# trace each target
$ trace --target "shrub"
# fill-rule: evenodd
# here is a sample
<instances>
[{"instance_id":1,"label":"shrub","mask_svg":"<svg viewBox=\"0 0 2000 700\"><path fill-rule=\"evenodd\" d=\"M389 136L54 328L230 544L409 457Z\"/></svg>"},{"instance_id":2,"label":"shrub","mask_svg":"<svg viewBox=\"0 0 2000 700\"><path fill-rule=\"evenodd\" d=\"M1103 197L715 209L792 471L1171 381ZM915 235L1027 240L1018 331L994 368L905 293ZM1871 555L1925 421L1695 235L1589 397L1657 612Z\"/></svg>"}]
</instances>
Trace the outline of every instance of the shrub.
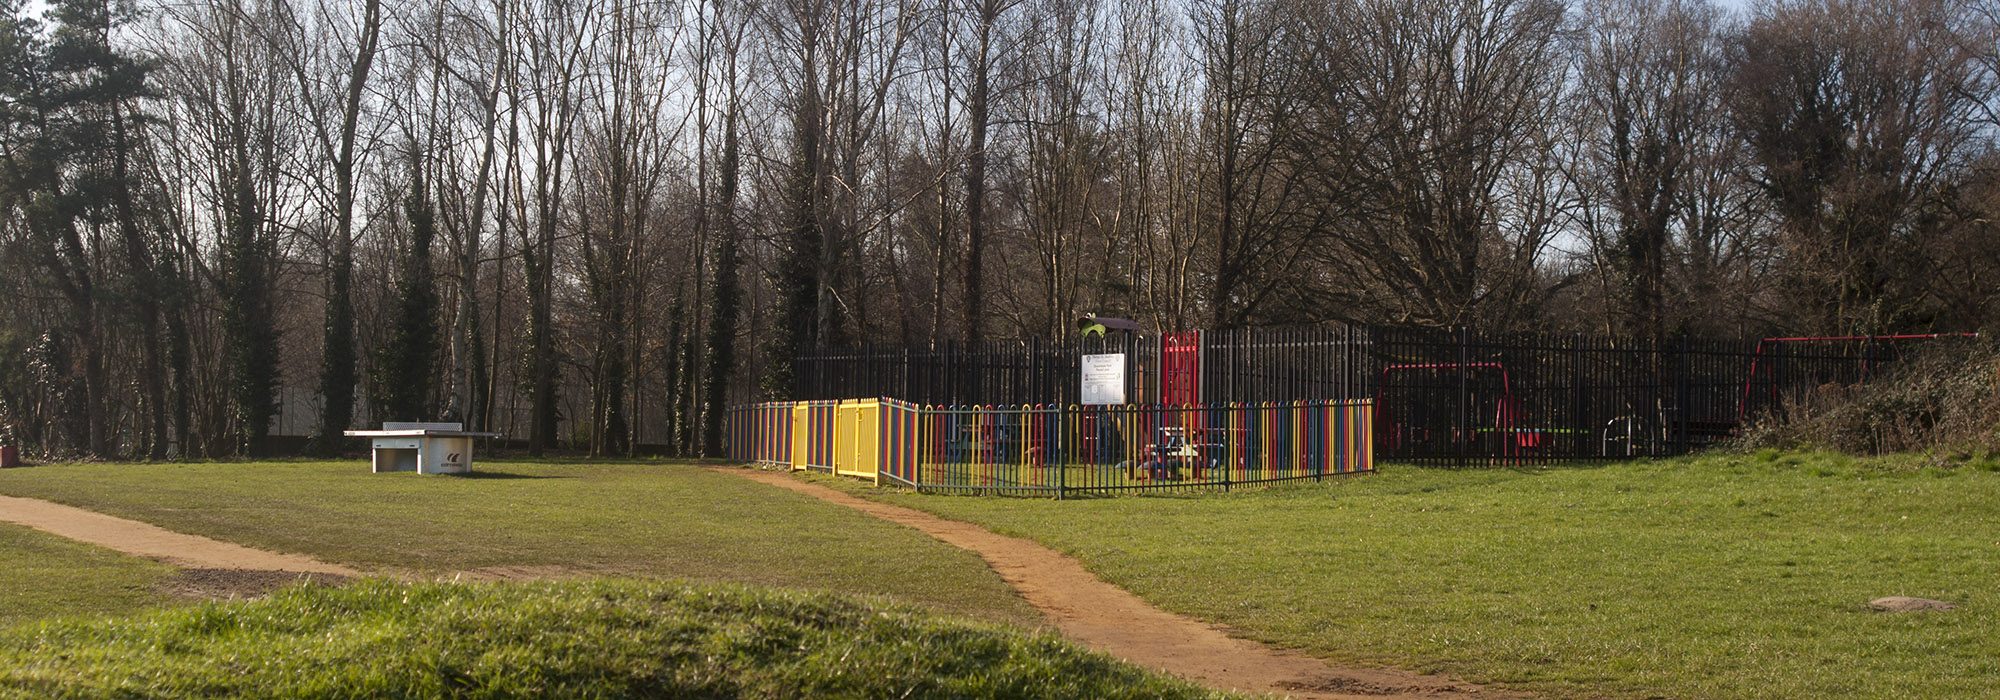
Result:
<instances>
[{"instance_id":1,"label":"shrub","mask_svg":"<svg viewBox=\"0 0 2000 700\"><path fill-rule=\"evenodd\" d=\"M1828 385L1784 406L1783 410L1756 423L1738 440L1740 448L1819 449L1858 454L1880 454L1900 452L1933 452L1957 461L1978 461L2000 451L2000 346L1987 339L1942 343L1924 349L1891 366L1882 376L1864 384L1852 386Z\"/></svg>"}]
</instances>

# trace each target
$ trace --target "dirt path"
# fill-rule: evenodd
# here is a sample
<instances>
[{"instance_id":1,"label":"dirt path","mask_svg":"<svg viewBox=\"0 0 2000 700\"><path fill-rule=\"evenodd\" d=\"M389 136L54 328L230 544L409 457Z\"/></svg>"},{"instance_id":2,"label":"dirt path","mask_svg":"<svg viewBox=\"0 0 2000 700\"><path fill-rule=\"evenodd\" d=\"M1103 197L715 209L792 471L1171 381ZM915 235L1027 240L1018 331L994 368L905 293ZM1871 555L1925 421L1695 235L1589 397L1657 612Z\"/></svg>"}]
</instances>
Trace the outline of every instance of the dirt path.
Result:
<instances>
[{"instance_id":1,"label":"dirt path","mask_svg":"<svg viewBox=\"0 0 2000 700\"><path fill-rule=\"evenodd\" d=\"M358 576L359 571L300 555L271 552L198 536L175 532L145 523L36 499L0 496L0 520L27 526L63 537L104 547L117 551L161 561L187 569L241 570Z\"/></svg>"},{"instance_id":2,"label":"dirt path","mask_svg":"<svg viewBox=\"0 0 2000 700\"><path fill-rule=\"evenodd\" d=\"M1387 669L1336 667L1309 657L1230 636L1214 626L1157 609L1131 593L1098 579L1077 561L1032 541L999 535L972 524L944 519L921 511L871 501L779 473L733 468L730 473L844 506L915 529L983 557L993 569L1069 638L1139 665L1160 669L1216 688L1280 694L1298 698L1490 698L1518 696L1446 678Z\"/></svg>"}]
</instances>

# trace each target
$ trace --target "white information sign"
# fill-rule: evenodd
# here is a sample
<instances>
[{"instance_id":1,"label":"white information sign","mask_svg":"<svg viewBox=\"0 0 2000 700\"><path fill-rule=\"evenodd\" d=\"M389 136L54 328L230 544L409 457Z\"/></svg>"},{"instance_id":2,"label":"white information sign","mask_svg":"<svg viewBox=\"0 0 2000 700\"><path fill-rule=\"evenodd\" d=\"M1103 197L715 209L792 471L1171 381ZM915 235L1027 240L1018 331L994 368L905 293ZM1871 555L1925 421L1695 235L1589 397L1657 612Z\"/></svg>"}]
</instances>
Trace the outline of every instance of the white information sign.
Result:
<instances>
[{"instance_id":1,"label":"white information sign","mask_svg":"<svg viewBox=\"0 0 2000 700\"><path fill-rule=\"evenodd\" d=\"M1124 353L1109 354L1083 355L1081 359L1081 403L1085 405L1113 405L1125 403L1125 381L1126 357Z\"/></svg>"}]
</instances>

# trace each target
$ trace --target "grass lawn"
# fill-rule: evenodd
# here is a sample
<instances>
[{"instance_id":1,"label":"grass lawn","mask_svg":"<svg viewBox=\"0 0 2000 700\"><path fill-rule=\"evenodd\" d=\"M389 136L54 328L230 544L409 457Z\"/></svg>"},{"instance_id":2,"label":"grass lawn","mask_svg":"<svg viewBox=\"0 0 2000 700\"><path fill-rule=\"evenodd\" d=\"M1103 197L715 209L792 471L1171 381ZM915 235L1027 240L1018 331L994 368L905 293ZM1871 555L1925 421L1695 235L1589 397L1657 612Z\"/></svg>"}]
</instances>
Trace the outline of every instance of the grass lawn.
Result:
<instances>
[{"instance_id":1,"label":"grass lawn","mask_svg":"<svg viewBox=\"0 0 2000 700\"><path fill-rule=\"evenodd\" d=\"M1384 663L1508 684L1557 696L1796 697L2000 697L2000 475L1985 468L1917 469L1910 460L1858 461L1836 456L1765 453L1569 469L1446 471L1387 465L1380 474L1293 487L1202 496L1053 500L927 496L848 485L872 496L1039 540L1079 557L1095 572L1166 608L1230 626L1255 638L1341 660ZM1941 598L1961 607L1946 613L1875 614L1863 603L1886 594Z\"/></svg>"},{"instance_id":2,"label":"grass lawn","mask_svg":"<svg viewBox=\"0 0 2000 700\"><path fill-rule=\"evenodd\" d=\"M705 698L894 697L1195 698L1214 694L1075 647L1047 634L1027 634L1008 628L943 620L913 609L845 597L727 586L618 581L497 584L401 584L375 579L337 588L297 586L259 601L194 606L119 619L59 622L0 634L0 697L700 697Z\"/></svg>"},{"instance_id":3,"label":"grass lawn","mask_svg":"<svg viewBox=\"0 0 2000 700\"><path fill-rule=\"evenodd\" d=\"M0 522L0 628L51 616L126 612L166 602L169 598L154 588L172 572L173 568L9 524Z\"/></svg>"},{"instance_id":4,"label":"grass lawn","mask_svg":"<svg viewBox=\"0 0 2000 700\"><path fill-rule=\"evenodd\" d=\"M879 595L987 620L1033 624L1040 617L975 556L915 532L833 505L706 468L659 463L533 464L482 461L472 477L369 473L364 460L334 462L167 464L72 464L0 471L0 494L43 498L255 547L307 554L369 570L443 574L478 570L546 575L616 575L734 582Z\"/></svg>"}]
</instances>

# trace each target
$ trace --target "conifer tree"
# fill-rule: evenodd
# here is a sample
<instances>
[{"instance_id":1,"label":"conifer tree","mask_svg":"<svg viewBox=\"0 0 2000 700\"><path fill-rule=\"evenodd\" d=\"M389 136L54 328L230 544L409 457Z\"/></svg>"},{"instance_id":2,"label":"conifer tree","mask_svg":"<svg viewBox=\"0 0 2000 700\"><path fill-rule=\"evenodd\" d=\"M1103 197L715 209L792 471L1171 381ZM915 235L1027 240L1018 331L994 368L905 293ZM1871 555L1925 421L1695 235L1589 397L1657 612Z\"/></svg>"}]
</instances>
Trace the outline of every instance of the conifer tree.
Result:
<instances>
[{"instance_id":1,"label":"conifer tree","mask_svg":"<svg viewBox=\"0 0 2000 700\"><path fill-rule=\"evenodd\" d=\"M431 250L436 234L436 217L421 158L413 147L410 159L410 182L404 198L405 223L409 232L406 249L399 268L395 304L385 342L379 347L375 364L377 407L383 420L420 421L428 418L431 382L438 352L437 318L438 298L433 279Z\"/></svg>"}]
</instances>

